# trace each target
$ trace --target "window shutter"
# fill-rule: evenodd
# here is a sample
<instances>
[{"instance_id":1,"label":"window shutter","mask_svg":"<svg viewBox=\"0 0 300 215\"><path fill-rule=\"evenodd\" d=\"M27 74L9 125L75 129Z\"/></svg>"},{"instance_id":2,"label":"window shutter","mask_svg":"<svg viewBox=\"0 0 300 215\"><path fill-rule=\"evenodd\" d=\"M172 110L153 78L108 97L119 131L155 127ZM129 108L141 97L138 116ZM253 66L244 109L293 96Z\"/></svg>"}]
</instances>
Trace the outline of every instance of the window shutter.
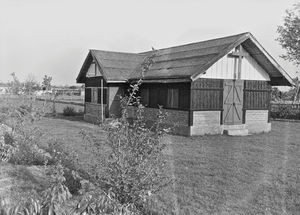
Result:
<instances>
[{"instance_id":1,"label":"window shutter","mask_svg":"<svg viewBox=\"0 0 300 215\"><path fill-rule=\"evenodd\" d=\"M179 90L174 88L170 88L169 90L168 88L167 104L167 108L178 108L179 94Z\"/></svg>"},{"instance_id":2,"label":"window shutter","mask_svg":"<svg viewBox=\"0 0 300 215\"><path fill-rule=\"evenodd\" d=\"M149 90L149 107L155 108L159 107L157 106L158 102L158 98L157 100L158 97L157 92L158 92L158 88L151 87Z\"/></svg>"},{"instance_id":3,"label":"window shutter","mask_svg":"<svg viewBox=\"0 0 300 215\"><path fill-rule=\"evenodd\" d=\"M149 104L149 89L147 88L143 88L141 91L141 102L144 106L148 106Z\"/></svg>"},{"instance_id":4,"label":"window shutter","mask_svg":"<svg viewBox=\"0 0 300 215\"><path fill-rule=\"evenodd\" d=\"M105 87L103 90L103 104L107 104L107 90ZM101 88L98 88L98 104L101 104Z\"/></svg>"},{"instance_id":5,"label":"window shutter","mask_svg":"<svg viewBox=\"0 0 300 215\"><path fill-rule=\"evenodd\" d=\"M159 86L158 95L158 104L162 106L164 107L162 108L166 108L167 104L167 88L163 86L161 86L160 88Z\"/></svg>"},{"instance_id":6,"label":"window shutter","mask_svg":"<svg viewBox=\"0 0 300 215\"><path fill-rule=\"evenodd\" d=\"M179 108L182 110L187 110L189 107L189 103L190 91L187 89L180 89L179 92Z\"/></svg>"},{"instance_id":7,"label":"window shutter","mask_svg":"<svg viewBox=\"0 0 300 215\"><path fill-rule=\"evenodd\" d=\"M97 89L96 88L92 88L92 103L97 103Z\"/></svg>"},{"instance_id":8,"label":"window shutter","mask_svg":"<svg viewBox=\"0 0 300 215\"><path fill-rule=\"evenodd\" d=\"M91 88L85 88L85 102L91 102Z\"/></svg>"}]
</instances>

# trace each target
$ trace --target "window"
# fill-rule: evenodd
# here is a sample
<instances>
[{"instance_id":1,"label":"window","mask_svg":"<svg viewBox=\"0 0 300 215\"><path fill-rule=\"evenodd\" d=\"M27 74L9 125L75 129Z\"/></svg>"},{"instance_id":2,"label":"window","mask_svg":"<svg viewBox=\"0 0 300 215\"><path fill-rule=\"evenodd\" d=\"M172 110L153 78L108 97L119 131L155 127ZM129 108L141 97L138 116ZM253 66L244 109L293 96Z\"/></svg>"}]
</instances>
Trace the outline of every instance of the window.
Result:
<instances>
[{"instance_id":1,"label":"window","mask_svg":"<svg viewBox=\"0 0 300 215\"><path fill-rule=\"evenodd\" d=\"M150 89L149 87L149 107L154 108L158 108L158 88L151 87Z\"/></svg>"},{"instance_id":2,"label":"window","mask_svg":"<svg viewBox=\"0 0 300 215\"><path fill-rule=\"evenodd\" d=\"M85 102L91 102L91 88L85 88Z\"/></svg>"},{"instance_id":3,"label":"window","mask_svg":"<svg viewBox=\"0 0 300 215\"><path fill-rule=\"evenodd\" d=\"M92 88L92 95L91 102L93 103L97 103L97 88Z\"/></svg>"},{"instance_id":4,"label":"window","mask_svg":"<svg viewBox=\"0 0 300 215\"><path fill-rule=\"evenodd\" d=\"M107 104L107 88L103 88L103 104ZM101 88L98 88L98 104L101 104Z\"/></svg>"},{"instance_id":5,"label":"window","mask_svg":"<svg viewBox=\"0 0 300 215\"><path fill-rule=\"evenodd\" d=\"M141 96L140 94L141 98L141 102L144 106L148 106L149 104L149 89L147 88L143 88L141 91Z\"/></svg>"},{"instance_id":6,"label":"window","mask_svg":"<svg viewBox=\"0 0 300 215\"><path fill-rule=\"evenodd\" d=\"M190 94L190 90L188 89L182 88L184 89L180 89L179 92L179 109L182 110L188 110L189 108Z\"/></svg>"},{"instance_id":7,"label":"window","mask_svg":"<svg viewBox=\"0 0 300 215\"><path fill-rule=\"evenodd\" d=\"M179 108L179 104L178 106L179 100L179 89L173 88L169 88L167 92L167 102L166 107L169 108Z\"/></svg>"},{"instance_id":8,"label":"window","mask_svg":"<svg viewBox=\"0 0 300 215\"><path fill-rule=\"evenodd\" d=\"M161 86L160 88L159 86L158 93L158 105L162 106L164 108L168 107L167 106L167 88L165 86Z\"/></svg>"}]
</instances>

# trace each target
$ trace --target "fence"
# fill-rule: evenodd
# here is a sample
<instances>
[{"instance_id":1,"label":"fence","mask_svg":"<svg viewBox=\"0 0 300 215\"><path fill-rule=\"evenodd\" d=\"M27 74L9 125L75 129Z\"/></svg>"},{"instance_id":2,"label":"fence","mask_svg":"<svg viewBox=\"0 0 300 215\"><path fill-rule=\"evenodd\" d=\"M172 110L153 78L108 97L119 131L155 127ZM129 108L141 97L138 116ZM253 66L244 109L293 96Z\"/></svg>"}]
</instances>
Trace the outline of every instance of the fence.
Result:
<instances>
[{"instance_id":1,"label":"fence","mask_svg":"<svg viewBox=\"0 0 300 215\"><path fill-rule=\"evenodd\" d=\"M285 108L291 108L289 109L300 111L300 103L293 103L295 104L291 103L271 103L271 111L274 111L279 110Z\"/></svg>"},{"instance_id":2,"label":"fence","mask_svg":"<svg viewBox=\"0 0 300 215\"><path fill-rule=\"evenodd\" d=\"M61 101L57 100L59 101L55 101L55 111L58 113L62 113L64 108L68 106L73 107L76 112L84 112L84 104L82 103L66 101ZM36 100L39 105L43 105L44 102L46 106L46 109L48 109L48 111L52 111L53 107L53 101L51 100L40 99L36 99Z\"/></svg>"}]
</instances>

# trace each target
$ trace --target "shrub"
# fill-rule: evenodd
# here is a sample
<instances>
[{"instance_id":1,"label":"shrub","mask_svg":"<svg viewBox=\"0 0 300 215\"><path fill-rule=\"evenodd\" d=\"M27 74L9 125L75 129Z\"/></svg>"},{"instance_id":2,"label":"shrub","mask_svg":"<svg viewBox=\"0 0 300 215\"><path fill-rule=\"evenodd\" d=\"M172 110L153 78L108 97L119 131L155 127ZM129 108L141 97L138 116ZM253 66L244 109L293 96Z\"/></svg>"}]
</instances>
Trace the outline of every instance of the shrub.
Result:
<instances>
[{"instance_id":1,"label":"shrub","mask_svg":"<svg viewBox=\"0 0 300 215\"><path fill-rule=\"evenodd\" d=\"M165 133L162 123L165 118L162 110L159 111L156 122L151 127L147 127L143 115L143 107L136 96L140 82L132 91L129 97L126 97L121 100L122 112L122 117L113 121L108 124L104 124L103 127L107 132L107 136L105 146L109 149L103 163L97 163L93 169L96 171L92 182L106 192L111 193L118 202L123 206L129 205L141 213L145 213L150 210L147 208L148 200L164 188L170 184L171 180L167 174L167 167L165 158L163 151L166 146L162 139ZM136 105L136 118L130 122L128 121L127 112L129 105ZM103 156L103 144L93 144L99 150L95 150L96 157Z\"/></svg>"},{"instance_id":2,"label":"shrub","mask_svg":"<svg viewBox=\"0 0 300 215\"><path fill-rule=\"evenodd\" d=\"M74 108L75 107L68 106L64 108L63 111L63 115L66 116L76 116L77 114Z\"/></svg>"},{"instance_id":3,"label":"shrub","mask_svg":"<svg viewBox=\"0 0 300 215\"><path fill-rule=\"evenodd\" d=\"M36 108L35 110L32 105L25 102L20 98L21 101L19 105L13 104L7 104L8 109L7 118L5 121L5 126L9 127L11 131L4 133L3 137L4 139L4 145L2 145L2 149L6 150L8 152L7 148L9 148L10 155L9 156L8 162L15 164L32 165L43 165L49 158L49 154L45 153L45 151L40 148L39 145L42 140L44 133L39 130L37 126L36 128L33 123L34 122L39 119L41 115Z\"/></svg>"},{"instance_id":4,"label":"shrub","mask_svg":"<svg viewBox=\"0 0 300 215\"><path fill-rule=\"evenodd\" d=\"M122 106L122 117L116 120L112 123L104 124L103 127L107 132L107 137L104 144L109 149L103 156L103 144L92 140L96 149L94 152L97 157L103 157L102 162L95 164L93 171L89 176L91 180L89 181L84 180L72 171L75 167L71 157L57 142L52 143L42 151L51 155L51 161L54 165L51 173L52 183L49 189L45 191L40 199L34 199L27 204L21 211L17 209L15 213L23 215L25 210L33 205L41 210L32 212L32 213L41 214L45 212L48 214L113 214L126 215L153 214L149 204L157 192L161 191L165 187L169 185L171 181L167 174L167 165L163 151L166 146L162 139L165 133L162 122L166 117L160 109L157 117L157 121L150 127L146 127L142 114L143 108L136 96L141 80L137 84L133 85L128 97L123 98L121 102ZM34 157L40 152L40 147L35 151L38 141L38 131L29 127L24 126L25 122L21 119L21 123L15 127L18 135L12 138L17 148L22 148L23 153L19 154L18 158L23 161L28 154ZM78 187L78 180L80 181L82 197L70 203L70 210L67 210L67 202L71 196L70 190L74 188L74 193ZM129 105L136 105L136 118L129 122L127 111ZM151 64L152 58L147 58L143 65L142 72L146 72ZM65 112L75 112L73 108L67 107ZM74 181L69 178L73 177Z\"/></svg>"},{"instance_id":5,"label":"shrub","mask_svg":"<svg viewBox=\"0 0 300 215\"><path fill-rule=\"evenodd\" d=\"M48 145L48 146L44 148L45 151L50 154L51 158L48 162L47 164L50 165L57 165L59 162L64 168L64 176L66 179L64 183L65 186L67 186L71 194L78 194L78 193L81 188L80 179L74 176L74 171L76 172L80 171L78 168L78 159L77 154L68 152L66 151L60 142L52 140Z\"/></svg>"},{"instance_id":6,"label":"shrub","mask_svg":"<svg viewBox=\"0 0 300 215\"><path fill-rule=\"evenodd\" d=\"M292 119L300 119L300 110L294 109L290 106L292 105L279 105L276 109L271 111L271 117L274 118Z\"/></svg>"}]
</instances>

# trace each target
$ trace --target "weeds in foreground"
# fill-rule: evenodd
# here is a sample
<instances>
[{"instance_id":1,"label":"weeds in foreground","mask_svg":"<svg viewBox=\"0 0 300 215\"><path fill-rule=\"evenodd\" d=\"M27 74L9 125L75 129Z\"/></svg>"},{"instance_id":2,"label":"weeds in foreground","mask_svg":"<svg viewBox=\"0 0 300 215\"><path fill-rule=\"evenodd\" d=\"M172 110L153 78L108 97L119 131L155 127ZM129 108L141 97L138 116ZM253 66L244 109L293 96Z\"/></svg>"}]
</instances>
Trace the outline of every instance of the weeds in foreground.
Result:
<instances>
[{"instance_id":1,"label":"weeds in foreground","mask_svg":"<svg viewBox=\"0 0 300 215\"><path fill-rule=\"evenodd\" d=\"M16 152L13 153L11 162L25 165L42 163L48 167L49 174L51 177L51 186L46 190L36 197L27 196L24 203L9 207L3 206L1 214L19 214L23 215L28 214L116 214L120 215L143 214L152 214L155 209L153 198L160 191L165 187L169 185L170 180L166 173L166 163L162 153L166 146L161 140L165 132L164 128L161 126L165 116L161 110L157 117L157 121L150 128L145 125L143 117L143 106L139 103L139 99L136 95L142 82L141 79L138 83L133 85L128 97L122 98L122 117L102 126L107 131L107 138L105 144L109 149L107 154L102 163L95 165L94 173L90 173L89 181L78 172L71 169L73 164L64 159L69 155L58 148L49 146L45 151L38 146L39 137L43 136L37 129L27 126L35 119L32 110L24 108L15 112L11 117L10 124L13 129L11 140L11 145L16 148ZM73 178L80 182L79 191L80 195L75 200L69 190L66 172L71 170ZM130 123L127 112L131 105L136 106L135 117ZM148 70L152 62L152 58L148 58L143 65L142 72ZM97 152L101 151L101 146L97 142L93 142L98 149ZM52 160L56 161L49 167L48 165ZM151 204L154 208L148 208Z\"/></svg>"}]
</instances>

